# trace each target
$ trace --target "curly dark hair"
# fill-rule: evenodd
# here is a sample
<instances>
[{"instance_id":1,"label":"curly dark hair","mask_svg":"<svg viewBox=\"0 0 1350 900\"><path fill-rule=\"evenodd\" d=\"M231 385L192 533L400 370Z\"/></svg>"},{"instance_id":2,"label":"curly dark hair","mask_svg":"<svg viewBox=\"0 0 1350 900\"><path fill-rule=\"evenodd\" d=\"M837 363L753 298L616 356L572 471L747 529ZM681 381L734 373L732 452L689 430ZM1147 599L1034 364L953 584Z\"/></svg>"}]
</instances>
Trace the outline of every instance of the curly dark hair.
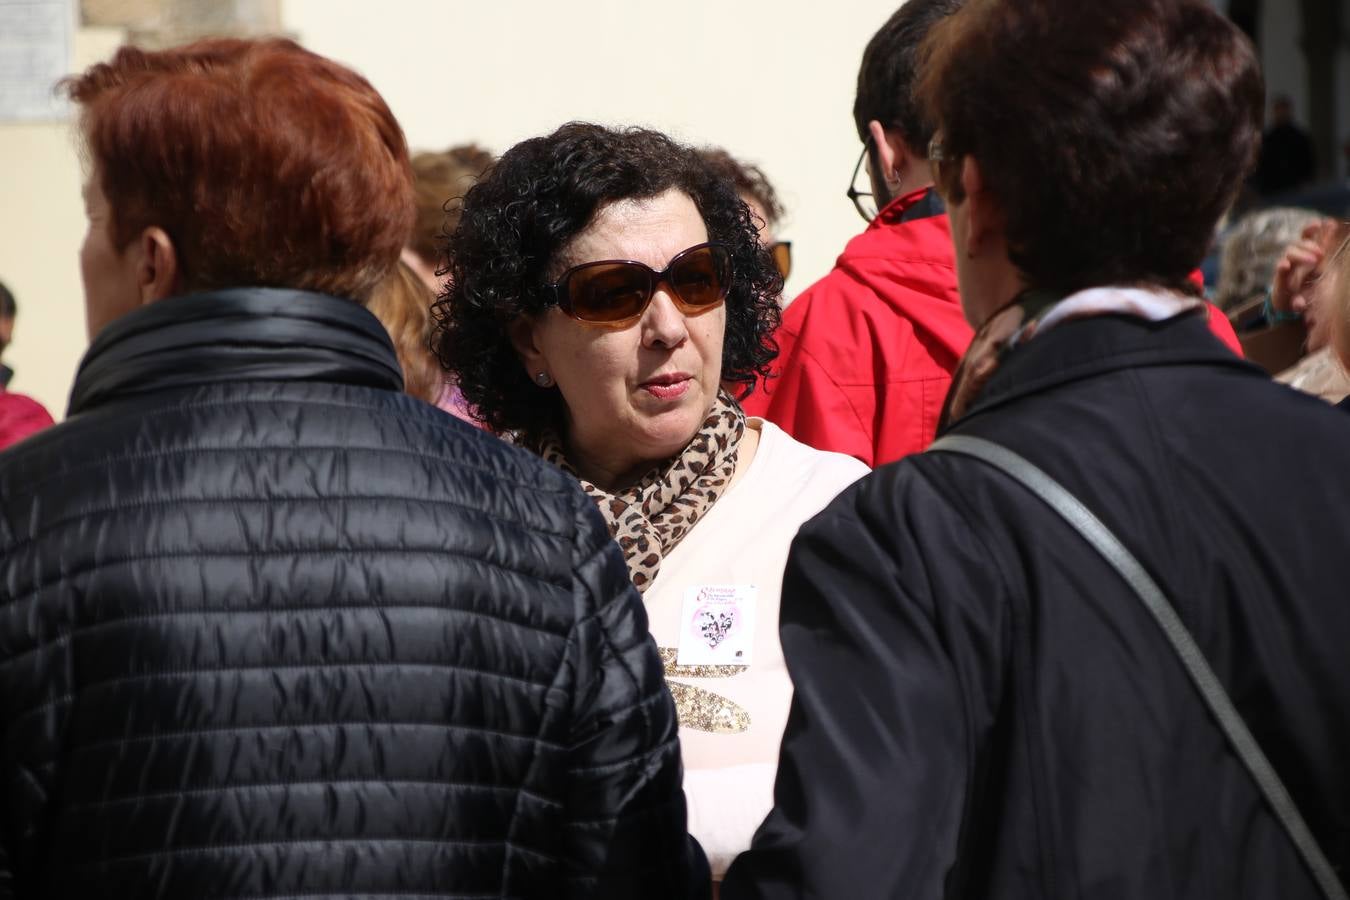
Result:
<instances>
[{"instance_id":1,"label":"curly dark hair","mask_svg":"<svg viewBox=\"0 0 1350 900\"><path fill-rule=\"evenodd\" d=\"M741 195L750 197L762 207L768 220L766 224L773 227L783 218L785 211L771 183L763 171L757 166L738 159L721 147L704 147L697 151L705 164L723 177L731 181Z\"/></svg>"},{"instance_id":2,"label":"curly dark hair","mask_svg":"<svg viewBox=\"0 0 1350 900\"><path fill-rule=\"evenodd\" d=\"M707 167L695 151L657 131L639 128L616 129L574 121L545 136L523 141L506 152L491 170L466 193L460 219L447 244L448 283L432 311L437 323L431 342L444 367L451 372L478 419L496 433L517 432L528 442L550 428L562 431L564 404L558 390L542 390L529 379L511 342L509 329L521 317L543 314L552 303L545 289L552 267L570 242L591 224L602 207L623 200L652 198L674 188L688 195L699 210L710 238L731 248L733 276L727 296L722 365L723 383L740 386L739 397L747 395L778 353L772 336L780 320L778 298L784 284L768 252L759 242L750 211L729 183Z\"/></svg>"}]
</instances>

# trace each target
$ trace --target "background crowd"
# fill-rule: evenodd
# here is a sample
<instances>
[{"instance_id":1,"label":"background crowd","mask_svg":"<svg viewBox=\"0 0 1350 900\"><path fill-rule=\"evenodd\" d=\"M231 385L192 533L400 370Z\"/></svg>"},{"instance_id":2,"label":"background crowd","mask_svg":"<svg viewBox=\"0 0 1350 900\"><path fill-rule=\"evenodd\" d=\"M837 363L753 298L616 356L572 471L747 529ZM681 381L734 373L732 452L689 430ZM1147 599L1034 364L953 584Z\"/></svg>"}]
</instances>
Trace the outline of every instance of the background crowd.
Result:
<instances>
[{"instance_id":1,"label":"background crowd","mask_svg":"<svg viewBox=\"0 0 1350 900\"><path fill-rule=\"evenodd\" d=\"M25 396L1 392L0 609L0 896L212 896L1336 896L1350 849L1350 677L1337 553L1350 522L1350 484L1334 448L1350 446L1350 417L1332 407L1350 361L1350 242L1340 219L1254 200L1301 186L1314 164L1282 97L1263 136L1266 96L1251 42L1201 0L909 0L873 35L859 63L852 113L860 157L846 194L866 224L823 277L794 297L783 291L794 264L781 201L762 170L721 147L691 147L651 129L570 122L494 154L474 144L414 155L384 99L356 72L283 39L212 39L158 52L128 47L62 84L78 111L88 228L79 258L90 342L60 426ZM1014 481L1030 470L1084 512L1065 517ZM1083 539L1089 520L1123 547L1113 556ZM1153 609L1121 558L1136 566L1172 620ZM2 292L0 340L10 340L17 304Z\"/></svg>"}]
</instances>

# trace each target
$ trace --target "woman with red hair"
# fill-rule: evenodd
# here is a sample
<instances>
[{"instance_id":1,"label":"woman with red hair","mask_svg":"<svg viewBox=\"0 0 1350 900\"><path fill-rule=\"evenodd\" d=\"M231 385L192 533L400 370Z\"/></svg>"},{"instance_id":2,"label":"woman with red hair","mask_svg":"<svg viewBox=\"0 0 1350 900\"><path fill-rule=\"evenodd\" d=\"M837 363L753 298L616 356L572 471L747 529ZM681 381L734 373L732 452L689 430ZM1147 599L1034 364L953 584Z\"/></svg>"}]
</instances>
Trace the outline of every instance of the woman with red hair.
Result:
<instances>
[{"instance_id":1,"label":"woman with red hair","mask_svg":"<svg viewBox=\"0 0 1350 900\"><path fill-rule=\"evenodd\" d=\"M406 395L396 353L379 321L361 305L393 270L413 220L411 173L403 135L383 100L360 75L286 41L212 40L158 53L128 48L69 82L88 155L88 232L80 255L92 344L75 381L68 421L0 458L0 896L236 897L287 896L684 896L686 883L706 890L707 868L687 838L674 708L623 560L591 502L568 476Z\"/></svg>"}]
</instances>

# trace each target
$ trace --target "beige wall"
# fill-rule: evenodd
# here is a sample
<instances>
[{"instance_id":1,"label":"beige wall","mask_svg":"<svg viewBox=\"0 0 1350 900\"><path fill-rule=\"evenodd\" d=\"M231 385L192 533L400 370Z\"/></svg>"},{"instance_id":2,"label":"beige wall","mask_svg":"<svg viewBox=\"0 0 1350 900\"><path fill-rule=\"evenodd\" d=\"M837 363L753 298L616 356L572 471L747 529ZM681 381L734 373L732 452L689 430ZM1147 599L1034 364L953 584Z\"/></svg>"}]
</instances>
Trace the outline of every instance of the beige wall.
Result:
<instances>
[{"instance_id":1,"label":"beige wall","mask_svg":"<svg viewBox=\"0 0 1350 900\"><path fill-rule=\"evenodd\" d=\"M863 227L843 193L860 149L850 117L858 61L867 40L896 7L899 0L850 0L822 5L765 0L696 0L660 4L630 0L498 0L491 2L456 0L283 0L283 25L311 48L357 67L384 93L416 148L437 148L474 139L498 151L573 118L652 125L694 143L717 143L764 168L790 211L780 236L794 241L795 268L787 293L796 294L827 270L847 239ZM60 418L85 340L77 255L84 227L80 193L81 170L68 124L0 125L0 167L4 214L0 219L0 278L12 287L22 307L15 342L5 359L18 371L12 388L35 396ZM122 34L118 30L84 28L76 36L76 70L111 54Z\"/></svg>"},{"instance_id":2,"label":"beige wall","mask_svg":"<svg viewBox=\"0 0 1350 900\"><path fill-rule=\"evenodd\" d=\"M0 123L0 210L0 278L14 293L20 309L13 343L3 359L17 371L10 389L34 396L59 419L64 415L70 385L85 344L85 325L77 254L84 232L81 165L69 123L41 123ZM109 56L121 40L121 31L99 28L78 30L73 45L76 69Z\"/></svg>"},{"instance_id":3,"label":"beige wall","mask_svg":"<svg viewBox=\"0 0 1350 900\"><path fill-rule=\"evenodd\" d=\"M868 39L900 4L900 0L842 0L827 3L774 0L687 0L659 3L648 0L384 0L379 3L284 0L282 21L311 48L357 67L384 94L417 150L476 140L498 152L571 119L654 126L692 143L716 143L763 167L790 211L781 236L793 240L795 263L787 293L794 295L827 271L847 239L864 226L844 194L860 149L851 113L858 65Z\"/></svg>"}]
</instances>

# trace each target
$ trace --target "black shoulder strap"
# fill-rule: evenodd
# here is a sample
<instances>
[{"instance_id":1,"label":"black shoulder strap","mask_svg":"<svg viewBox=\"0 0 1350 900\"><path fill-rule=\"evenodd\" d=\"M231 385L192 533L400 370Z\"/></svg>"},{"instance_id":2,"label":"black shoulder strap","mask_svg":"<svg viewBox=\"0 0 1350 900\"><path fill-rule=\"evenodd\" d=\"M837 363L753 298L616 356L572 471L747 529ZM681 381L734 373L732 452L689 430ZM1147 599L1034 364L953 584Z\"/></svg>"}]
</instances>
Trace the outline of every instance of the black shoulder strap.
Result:
<instances>
[{"instance_id":1,"label":"black shoulder strap","mask_svg":"<svg viewBox=\"0 0 1350 900\"><path fill-rule=\"evenodd\" d=\"M969 436L949 435L931 444L930 451L955 453L973 457L993 466L1029 489L1074 528L1125 580L1158 624L1232 746L1245 765L1307 865L1324 896L1330 900L1347 900L1347 895L1334 870L1317 843L1285 787L1251 733L1188 630L1152 577L1110 530L1070 492L1032 463L997 443Z\"/></svg>"}]
</instances>

